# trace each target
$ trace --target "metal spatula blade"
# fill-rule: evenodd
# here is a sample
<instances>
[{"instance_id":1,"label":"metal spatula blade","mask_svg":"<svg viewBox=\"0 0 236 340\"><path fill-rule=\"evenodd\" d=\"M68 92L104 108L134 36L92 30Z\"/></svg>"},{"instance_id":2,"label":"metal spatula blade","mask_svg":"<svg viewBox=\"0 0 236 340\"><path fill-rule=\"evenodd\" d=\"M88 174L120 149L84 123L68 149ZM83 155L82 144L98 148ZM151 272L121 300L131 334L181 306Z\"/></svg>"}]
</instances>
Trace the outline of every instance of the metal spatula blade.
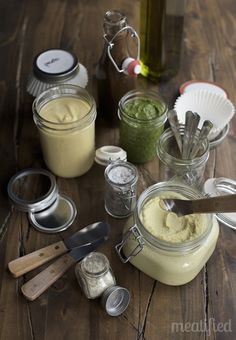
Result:
<instances>
[{"instance_id":1,"label":"metal spatula blade","mask_svg":"<svg viewBox=\"0 0 236 340\"><path fill-rule=\"evenodd\" d=\"M160 205L168 211L173 212L177 214L177 216L183 216L192 214L197 213L217 213L232 212L236 212L236 194L232 194L230 195L221 196L199 199L195 200L169 199L163 199L163 204Z\"/></svg>"}]
</instances>

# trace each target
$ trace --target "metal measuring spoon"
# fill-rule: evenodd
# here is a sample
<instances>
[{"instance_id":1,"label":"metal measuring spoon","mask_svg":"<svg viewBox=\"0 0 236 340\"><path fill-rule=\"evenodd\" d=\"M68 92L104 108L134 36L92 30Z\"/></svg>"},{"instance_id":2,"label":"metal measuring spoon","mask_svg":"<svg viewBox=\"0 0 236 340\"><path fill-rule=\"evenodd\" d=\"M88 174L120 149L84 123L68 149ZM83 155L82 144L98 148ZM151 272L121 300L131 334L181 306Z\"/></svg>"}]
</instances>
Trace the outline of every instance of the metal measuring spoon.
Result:
<instances>
[{"instance_id":1,"label":"metal measuring spoon","mask_svg":"<svg viewBox=\"0 0 236 340\"><path fill-rule=\"evenodd\" d=\"M205 120L202 126L198 139L197 143L194 146L191 151L190 156L191 159L195 157L196 157L197 154L204 140L209 134L209 133L213 126L213 123L211 121L207 120Z\"/></svg>"},{"instance_id":2,"label":"metal measuring spoon","mask_svg":"<svg viewBox=\"0 0 236 340\"><path fill-rule=\"evenodd\" d=\"M185 159L189 159L190 153L192 147L198 124L200 120L200 116L195 112L189 111L186 112L185 121L185 125L184 136L182 154L182 158Z\"/></svg>"},{"instance_id":3,"label":"metal measuring spoon","mask_svg":"<svg viewBox=\"0 0 236 340\"><path fill-rule=\"evenodd\" d=\"M180 127L179 121L177 116L177 112L174 110L169 110L167 114L168 120L170 124L170 126L174 135L180 152L181 155L182 153L182 138L179 129L179 125Z\"/></svg>"}]
</instances>

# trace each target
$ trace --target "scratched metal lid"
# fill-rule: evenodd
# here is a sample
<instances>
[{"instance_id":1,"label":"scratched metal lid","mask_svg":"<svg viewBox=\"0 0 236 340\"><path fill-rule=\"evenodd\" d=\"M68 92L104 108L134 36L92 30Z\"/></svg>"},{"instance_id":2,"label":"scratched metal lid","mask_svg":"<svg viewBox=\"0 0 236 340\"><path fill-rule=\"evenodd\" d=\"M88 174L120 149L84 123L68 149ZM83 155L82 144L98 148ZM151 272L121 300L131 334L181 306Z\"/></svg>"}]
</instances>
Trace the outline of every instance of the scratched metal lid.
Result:
<instances>
[{"instance_id":1,"label":"scratched metal lid","mask_svg":"<svg viewBox=\"0 0 236 340\"><path fill-rule=\"evenodd\" d=\"M102 296L101 301L101 303L103 307L110 316L117 316L123 313L127 308L129 304L130 300L130 295L129 291L125 288L118 286L115 285L110 287L106 289Z\"/></svg>"},{"instance_id":2,"label":"scratched metal lid","mask_svg":"<svg viewBox=\"0 0 236 340\"><path fill-rule=\"evenodd\" d=\"M44 169L33 169L29 168L21 171L15 174L9 181L7 188L9 199L16 208L21 211L28 212L29 222L38 230L47 233L55 233L60 232L68 228L73 222L76 216L77 212L75 204L69 197L59 194L55 177L48 171Z\"/></svg>"},{"instance_id":3,"label":"scratched metal lid","mask_svg":"<svg viewBox=\"0 0 236 340\"><path fill-rule=\"evenodd\" d=\"M55 86L59 84L68 84L77 85L81 87L85 88L88 82L88 76L86 68L78 62L78 58L72 53L68 51L61 49L49 49L42 52L35 57L33 63L33 67L32 72L29 77L27 84L27 92L33 96L36 97L41 93L51 87Z\"/></svg>"}]
</instances>

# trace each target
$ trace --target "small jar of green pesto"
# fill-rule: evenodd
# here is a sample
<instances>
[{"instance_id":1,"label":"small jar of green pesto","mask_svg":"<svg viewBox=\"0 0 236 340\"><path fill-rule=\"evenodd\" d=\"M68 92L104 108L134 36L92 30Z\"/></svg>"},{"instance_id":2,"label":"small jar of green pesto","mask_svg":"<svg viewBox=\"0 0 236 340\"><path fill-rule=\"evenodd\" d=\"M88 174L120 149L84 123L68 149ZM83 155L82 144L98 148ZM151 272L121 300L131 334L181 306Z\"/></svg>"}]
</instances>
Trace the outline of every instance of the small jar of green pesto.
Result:
<instances>
[{"instance_id":1,"label":"small jar of green pesto","mask_svg":"<svg viewBox=\"0 0 236 340\"><path fill-rule=\"evenodd\" d=\"M153 91L141 90L132 90L124 95L119 102L118 107L118 115L120 119L120 142L121 146L127 153L127 157L130 162L139 163L143 163L151 160L156 157L156 149L159 138L164 128L164 124L167 118L167 105L164 99L157 93Z\"/></svg>"}]
</instances>

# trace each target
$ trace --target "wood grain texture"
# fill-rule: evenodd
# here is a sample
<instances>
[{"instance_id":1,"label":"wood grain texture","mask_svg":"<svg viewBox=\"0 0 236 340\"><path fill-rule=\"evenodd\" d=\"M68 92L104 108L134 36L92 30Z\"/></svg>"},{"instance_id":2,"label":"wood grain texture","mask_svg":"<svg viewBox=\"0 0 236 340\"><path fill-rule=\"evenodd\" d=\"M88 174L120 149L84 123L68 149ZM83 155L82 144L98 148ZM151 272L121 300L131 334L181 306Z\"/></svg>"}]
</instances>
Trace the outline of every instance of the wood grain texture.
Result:
<instances>
[{"instance_id":1,"label":"wood grain texture","mask_svg":"<svg viewBox=\"0 0 236 340\"><path fill-rule=\"evenodd\" d=\"M31 105L33 100L26 92L27 77L31 70L33 57L46 48L59 47L74 51L78 56L80 61L88 68L89 80L88 90L97 98L97 85L95 77L95 68L103 47L102 30L102 22L105 11L111 9L121 9L128 17L129 23L139 30L139 11L140 1L118 0L114 2L106 0L20 0L0 1L0 153L2 161L0 171L0 339L15 340L90 339L94 340L127 339L151 340L166 339L182 340L197 339L223 340L236 338L236 276L235 231L222 225L216 250L200 274L189 284L179 287L170 287L155 281L139 271L130 264L123 265L115 253L114 246L120 239L125 221L115 219L107 215L104 208L104 185L103 168L95 164L87 174L75 179L57 178L59 190L73 199L78 209L78 215L72 226L61 234L53 235L39 233L30 226L26 215L11 208L8 202L6 187L9 178L18 170L29 167L45 167L42 157L37 131L32 119ZM111 224L112 232L110 240L98 249L108 256L118 284L128 288L131 294L131 303L125 313L118 317L112 318L105 314L98 299L89 301L82 293L77 282L72 268L34 302L27 301L20 292L20 287L47 266L45 265L18 279L13 279L7 268L7 264L13 259L64 239L86 225L98 220L105 220ZM234 0L187 1L181 65L179 74L169 81L152 84L140 78L140 86L159 90L172 106L177 96L180 84L191 79L203 79L217 82L226 88L233 103L236 103L236 4ZM206 177L229 177L236 180L236 118L234 117L230 126L230 132L223 144L211 152L206 171ZM139 193L152 184L159 180L159 165L158 160L138 166L139 176L138 189ZM108 128L98 116L96 123L96 145L119 144L119 132L117 128ZM198 331L186 332L173 329L173 323L185 324L203 323L207 328ZM215 332L212 325L217 324L230 322L231 328L228 332Z\"/></svg>"}]
</instances>

